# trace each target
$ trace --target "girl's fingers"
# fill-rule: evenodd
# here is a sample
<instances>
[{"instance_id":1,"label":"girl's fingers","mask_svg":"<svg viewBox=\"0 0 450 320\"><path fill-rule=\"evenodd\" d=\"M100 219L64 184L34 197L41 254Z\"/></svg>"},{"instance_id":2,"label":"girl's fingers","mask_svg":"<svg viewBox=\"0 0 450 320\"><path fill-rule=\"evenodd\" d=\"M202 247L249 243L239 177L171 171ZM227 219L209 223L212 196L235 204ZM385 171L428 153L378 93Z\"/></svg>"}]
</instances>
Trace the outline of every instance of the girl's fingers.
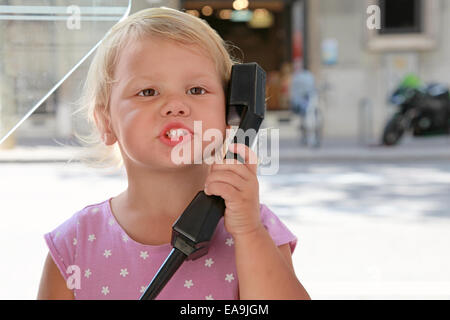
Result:
<instances>
[{"instance_id":1,"label":"girl's fingers","mask_svg":"<svg viewBox=\"0 0 450 320\"><path fill-rule=\"evenodd\" d=\"M212 166L210 174L217 171L229 171L233 172L241 178L246 181L249 181L251 177L252 173L250 171L247 167L236 160L231 164L215 164Z\"/></svg>"},{"instance_id":2,"label":"girl's fingers","mask_svg":"<svg viewBox=\"0 0 450 320\"><path fill-rule=\"evenodd\" d=\"M239 175L232 171L228 170L218 170L210 173L205 182L205 186L207 186L213 183L220 182L228 184L232 186L236 189L241 192L246 188L244 188L246 181L245 179L244 179Z\"/></svg>"},{"instance_id":3,"label":"girl's fingers","mask_svg":"<svg viewBox=\"0 0 450 320\"><path fill-rule=\"evenodd\" d=\"M238 149L234 147L240 144L234 144L229 147L230 152L239 153L246 163L243 163L235 159L226 159L222 162L214 163L211 168L211 172L218 170L230 170L241 176L245 180L250 180L254 176L256 176L257 170L257 164L251 164L256 162L257 157L255 153L250 149L244 145L243 145Z\"/></svg>"},{"instance_id":4,"label":"girl's fingers","mask_svg":"<svg viewBox=\"0 0 450 320\"><path fill-rule=\"evenodd\" d=\"M245 162L244 165L248 167L250 170L256 174L257 170L257 164L258 160L257 156L249 147L244 144L237 143L233 143L228 146L228 150L234 153L238 153Z\"/></svg>"},{"instance_id":5,"label":"girl's fingers","mask_svg":"<svg viewBox=\"0 0 450 320\"><path fill-rule=\"evenodd\" d=\"M232 201L232 200L237 198L242 192L235 188L234 186L227 183L221 182L216 182L218 181L210 183L205 189L204 191L206 195L214 195L222 197L225 201Z\"/></svg>"}]
</instances>

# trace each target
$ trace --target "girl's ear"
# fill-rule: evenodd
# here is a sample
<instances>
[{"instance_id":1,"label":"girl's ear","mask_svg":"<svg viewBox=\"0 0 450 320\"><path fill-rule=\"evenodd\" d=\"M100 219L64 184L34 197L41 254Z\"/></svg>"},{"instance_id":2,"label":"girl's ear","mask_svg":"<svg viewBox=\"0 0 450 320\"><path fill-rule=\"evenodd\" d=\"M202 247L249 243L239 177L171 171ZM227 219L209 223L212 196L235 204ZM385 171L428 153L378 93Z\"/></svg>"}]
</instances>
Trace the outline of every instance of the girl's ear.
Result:
<instances>
[{"instance_id":1,"label":"girl's ear","mask_svg":"<svg viewBox=\"0 0 450 320\"><path fill-rule=\"evenodd\" d=\"M97 108L94 111L94 117L96 126L100 133L102 141L107 145L111 145L115 143L117 139L111 127L111 121L109 115L106 115L105 112L101 111Z\"/></svg>"}]
</instances>

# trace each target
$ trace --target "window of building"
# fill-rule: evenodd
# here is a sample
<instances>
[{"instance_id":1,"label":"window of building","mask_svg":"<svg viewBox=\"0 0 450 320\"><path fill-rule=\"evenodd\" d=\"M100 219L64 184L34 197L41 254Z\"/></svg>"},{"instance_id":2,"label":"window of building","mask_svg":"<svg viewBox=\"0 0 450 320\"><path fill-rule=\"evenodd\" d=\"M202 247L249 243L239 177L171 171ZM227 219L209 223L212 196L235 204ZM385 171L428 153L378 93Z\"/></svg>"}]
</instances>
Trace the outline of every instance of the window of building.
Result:
<instances>
[{"instance_id":1,"label":"window of building","mask_svg":"<svg viewBox=\"0 0 450 320\"><path fill-rule=\"evenodd\" d=\"M379 29L379 34L411 33L420 33L422 30L422 19L423 21L422 12L422 0L379 0L379 4L381 13L381 29Z\"/></svg>"},{"instance_id":2,"label":"window of building","mask_svg":"<svg viewBox=\"0 0 450 320\"><path fill-rule=\"evenodd\" d=\"M433 50L436 46L437 40L439 36L439 21L441 17L440 7L442 6L442 2L437 0L366 0L367 7L374 5L379 7L379 28L365 28L367 43L367 48L371 51L387 52L388 51L407 51L411 50L418 51ZM369 19L368 14L365 19Z\"/></svg>"}]
</instances>

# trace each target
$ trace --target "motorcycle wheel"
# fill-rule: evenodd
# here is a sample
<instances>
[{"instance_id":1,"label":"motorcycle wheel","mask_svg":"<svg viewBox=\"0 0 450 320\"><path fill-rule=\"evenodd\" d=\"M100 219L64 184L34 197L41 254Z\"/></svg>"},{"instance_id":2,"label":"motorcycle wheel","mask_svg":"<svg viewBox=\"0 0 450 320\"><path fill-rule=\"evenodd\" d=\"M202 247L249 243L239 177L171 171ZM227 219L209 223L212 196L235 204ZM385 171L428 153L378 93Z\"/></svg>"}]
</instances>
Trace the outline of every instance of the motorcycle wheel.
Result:
<instances>
[{"instance_id":1,"label":"motorcycle wheel","mask_svg":"<svg viewBox=\"0 0 450 320\"><path fill-rule=\"evenodd\" d=\"M404 129L401 123L401 118L400 116L396 115L386 124L383 134L382 141L383 144L389 146L397 144L400 139L403 135L405 130Z\"/></svg>"}]
</instances>

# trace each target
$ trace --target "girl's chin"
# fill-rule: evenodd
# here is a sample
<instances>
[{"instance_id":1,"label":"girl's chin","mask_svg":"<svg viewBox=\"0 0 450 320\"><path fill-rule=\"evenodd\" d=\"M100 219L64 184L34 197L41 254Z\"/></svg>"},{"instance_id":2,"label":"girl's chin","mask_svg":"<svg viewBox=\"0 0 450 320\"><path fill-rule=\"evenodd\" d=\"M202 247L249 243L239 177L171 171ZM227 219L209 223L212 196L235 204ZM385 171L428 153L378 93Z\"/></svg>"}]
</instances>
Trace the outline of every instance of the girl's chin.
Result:
<instances>
[{"instance_id":1,"label":"girl's chin","mask_svg":"<svg viewBox=\"0 0 450 320\"><path fill-rule=\"evenodd\" d=\"M150 148L150 150L141 150L133 155L130 154L134 160L133 162L139 162L141 165L153 167L161 167L180 168L195 165L210 165L223 159L224 155L222 157L223 151L223 146L217 150L208 146L209 153L205 155L203 153L207 146L206 144L201 148L196 148L199 150L194 150L194 146L184 146L180 145L172 147L159 143L158 143Z\"/></svg>"}]
</instances>

